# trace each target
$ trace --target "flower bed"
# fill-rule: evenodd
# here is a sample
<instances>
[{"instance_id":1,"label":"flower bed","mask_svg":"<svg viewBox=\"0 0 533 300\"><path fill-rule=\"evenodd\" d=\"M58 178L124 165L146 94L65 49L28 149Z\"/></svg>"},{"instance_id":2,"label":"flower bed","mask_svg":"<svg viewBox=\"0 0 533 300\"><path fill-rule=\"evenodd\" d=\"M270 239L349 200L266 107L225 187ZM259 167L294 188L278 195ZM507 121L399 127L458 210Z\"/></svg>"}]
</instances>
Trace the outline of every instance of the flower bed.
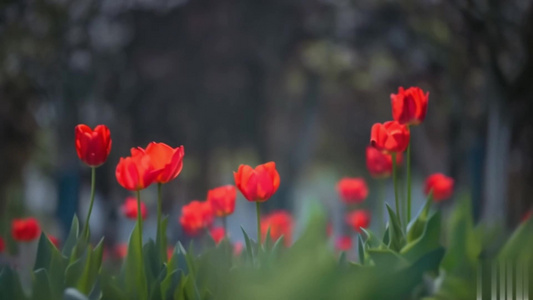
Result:
<instances>
[{"instance_id":1,"label":"flower bed","mask_svg":"<svg viewBox=\"0 0 533 300\"><path fill-rule=\"evenodd\" d=\"M486 237L489 231L484 227L474 225L469 198L455 197L454 209L444 221L436 202L453 201L454 180L439 172L428 177L425 185L426 201L415 216L411 201L410 138L412 130L423 122L426 115L429 94L418 88L401 89L391 96L393 121L375 124L371 130L370 144L366 152L368 169L373 179L383 181L392 176L394 188L394 209L381 199L376 213L360 207L370 193L364 178L342 178L336 186L346 210L345 221L351 232L335 237L321 207L313 207L311 217L303 233L297 238L293 236L293 218L288 211L276 211L262 215L261 204L275 194L282 180L274 161L256 166L240 165L234 173L234 185L226 185L208 191L206 201L193 201L182 207L179 223L186 234L198 243L168 245L166 231L169 220L162 214L161 193L164 186L180 174L185 154L183 146L173 148L163 143L152 142L145 148L132 148L130 156L121 158L116 167L116 178L121 187L136 193L136 198L128 198L121 209L125 216L136 220L128 245L116 249L117 259L104 261L103 236L98 244L91 246L89 222L94 201L95 183L95 169L106 161L111 149L111 133L105 125L99 125L94 130L84 124L75 128L75 144L79 158L93 170L89 211L82 227L74 215L69 235L61 245L56 238L42 233L38 222L35 218L13 219L11 235L21 249L38 239L38 250L33 268L27 270L15 265L4 264L0 271L0 299L280 299L475 299L485 299L497 295L504 299L528 299L533 293L533 221L526 215L520 226L501 243ZM237 190L250 202L255 202L258 236L248 236L246 227L242 229L245 244L234 243L227 233L226 221L234 212ZM157 231L155 239L143 244L143 221L146 217L146 208L141 198L141 191L152 184L158 185ZM398 179L399 167L403 163L406 167L406 195L400 191ZM368 230L373 216L387 213L388 223L378 218L379 230ZM0 238L0 251L4 251L4 243ZM213 226L218 217L222 226Z\"/></svg>"}]
</instances>

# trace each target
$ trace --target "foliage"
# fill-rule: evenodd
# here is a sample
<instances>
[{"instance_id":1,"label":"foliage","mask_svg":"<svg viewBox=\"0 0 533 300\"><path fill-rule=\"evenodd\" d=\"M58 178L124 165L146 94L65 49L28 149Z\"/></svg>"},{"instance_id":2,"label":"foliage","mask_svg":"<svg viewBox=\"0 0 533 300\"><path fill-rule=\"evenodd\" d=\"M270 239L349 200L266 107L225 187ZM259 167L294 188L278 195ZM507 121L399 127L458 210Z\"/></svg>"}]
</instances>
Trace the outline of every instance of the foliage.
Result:
<instances>
[{"instance_id":1,"label":"foliage","mask_svg":"<svg viewBox=\"0 0 533 300\"><path fill-rule=\"evenodd\" d=\"M480 235L472 220L469 199L465 198L458 202L448 220L448 229L444 233L441 212L431 210L431 196L404 233L394 213L388 206L390 221L382 238L367 229L358 237L358 261L349 261L344 253L337 255L331 250L325 230L326 218L319 210L314 212L303 234L291 247L284 247L283 237L273 242L268 234L263 244L259 245L242 229L247 247L240 255L234 255L231 243L226 239L216 246L213 242L197 252L192 243L186 249L180 242L175 246L168 260L161 256L160 247L166 247L166 241L158 241L159 245L151 240L141 246L137 237L138 225L131 232L127 255L118 274L102 266L103 241L94 246L86 245L80 233L78 219L74 217L68 238L61 249L56 248L43 233L40 237L35 265L32 271L31 284L25 287L16 271L8 266L1 267L0 276L0 299L158 299L399 299L471 299L475 296L478 265L490 259L482 257L483 251ZM531 262L533 258L533 220L529 219L517 228L494 259L510 261ZM446 246L441 243L444 235L448 236Z\"/></svg>"}]
</instances>

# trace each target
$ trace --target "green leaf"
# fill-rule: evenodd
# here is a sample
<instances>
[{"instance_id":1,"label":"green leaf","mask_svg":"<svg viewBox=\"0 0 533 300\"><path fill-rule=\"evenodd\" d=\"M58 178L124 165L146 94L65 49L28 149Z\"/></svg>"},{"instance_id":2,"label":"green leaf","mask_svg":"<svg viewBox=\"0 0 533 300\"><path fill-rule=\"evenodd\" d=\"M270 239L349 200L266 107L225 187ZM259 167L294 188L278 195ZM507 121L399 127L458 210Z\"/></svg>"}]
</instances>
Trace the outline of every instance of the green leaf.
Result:
<instances>
[{"instance_id":1,"label":"green leaf","mask_svg":"<svg viewBox=\"0 0 533 300\"><path fill-rule=\"evenodd\" d=\"M385 267L391 270L391 271L395 270L409 266L408 261L398 254L390 249L367 249L367 252L376 266L381 268Z\"/></svg>"},{"instance_id":2,"label":"green leaf","mask_svg":"<svg viewBox=\"0 0 533 300\"><path fill-rule=\"evenodd\" d=\"M143 300L148 298L148 290L146 272L143 261L142 250L142 245L138 238L139 231L143 229L139 227L139 223L137 222L130 236L127 255L123 265L124 284L130 299L141 299Z\"/></svg>"},{"instance_id":3,"label":"green leaf","mask_svg":"<svg viewBox=\"0 0 533 300\"><path fill-rule=\"evenodd\" d=\"M161 282L160 288L163 299L170 299L174 293L176 288L178 287L180 279L184 273L180 270L175 269L171 272L167 272L166 278Z\"/></svg>"},{"instance_id":4,"label":"green leaf","mask_svg":"<svg viewBox=\"0 0 533 300\"><path fill-rule=\"evenodd\" d=\"M452 273L460 274L466 277L470 277L475 270L482 248L482 242L480 237L476 232L474 228L472 214L470 199L467 197L461 197L449 218L449 222L448 226L449 230L447 234L448 239L447 252L442 262L442 266L447 272Z\"/></svg>"},{"instance_id":5,"label":"green leaf","mask_svg":"<svg viewBox=\"0 0 533 300\"><path fill-rule=\"evenodd\" d=\"M64 256L70 257L74 248L77 243L78 238L79 234L79 221L76 215L74 215L71 223L71 227L68 235L63 246L62 252Z\"/></svg>"},{"instance_id":6,"label":"green leaf","mask_svg":"<svg viewBox=\"0 0 533 300\"><path fill-rule=\"evenodd\" d=\"M32 291L32 295L34 300L54 300L59 298L59 295L53 295L47 271L44 269L39 269L33 272L34 278Z\"/></svg>"},{"instance_id":7,"label":"green leaf","mask_svg":"<svg viewBox=\"0 0 533 300\"><path fill-rule=\"evenodd\" d=\"M374 235L371 231L367 229L361 228L361 230L366 236L365 245L370 248L384 248L384 245L381 240Z\"/></svg>"},{"instance_id":8,"label":"green leaf","mask_svg":"<svg viewBox=\"0 0 533 300\"><path fill-rule=\"evenodd\" d=\"M386 203L387 212L388 210L389 218L390 242L388 246L391 249L398 252L404 246L405 242L405 238L400 224L398 219L396 215L389 205Z\"/></svg>"},{"instance_id":9,"label":"green leaf","mask_svg":"<svg viewBox=\"0 0 533 300\"><path fill-rule=\"evenodd\" d=\"M358 255L360 264L363 265L365 265L365 245L361 235L359 234L357 237Z\"/></svg>"},{"instance_id":10,"label":"green leaf","mask_svg":"<svg viewBox=\"0 0 533 300\"><path fill-rule=\"evenodd\" d=\"M508 260L514 260L520 262L533 262L533 216L527 220L521 223L508 240L500 252L498 256L499 259Z\"/></svg>"},{"instance_id":11,"label":"green leaf","mask_svg":"<svg viewBox=\"0 0 533 300\"><path fill-rule=\"evenodd\" d=\"M252 243L248 235L241 225L241 230L242 230L245 241L246 249L246 260L249 264L253 264L254 258L252 247Z\"/></svg>"},{"instance_id":12,"label":"green leaf","mask_svg":"<svg viewBox=\"0 0 533 300\"><path fill-rule=\"evenodd\" d=\"M63 296L63 300L90 300L84 294L74 288L67 288L64 292Z\"/></svg>"},{"instance_id":13,"label":"green leaf","mask_svg":"<svg viewBox=\"0 0 533 300\"><path fill-rule=\"evenodd\" d=\"M400 252L406 259L413 263L422 257L426 254L436 249L441 247L440 242L441 222L440 213L436 213L431 216L427 222L424 222L423 232L421 234L417 239L411 242L404 246Z\"/></svg>"},{"instance_id":14,"label":"green leaf","mask_svg":"<svg viewBox=\"0 0 533 300\"><path fill-rule=\"evenodd\" d=\"M21 300L28 299L23 290L21 285L20 280L16 272L14 272L11 268L7 267L3 267L0 271L0 299L12 299Z\"/></svg>"},{"instance_id":15,"label":"green leaf","mask_svg":"<svg viewBox=\"0 0 533 300\"><path fill-rule=\"evenodd\" d=\"M49 240L44 233L41 233L38 244L38 248L36 258L35 264L33 269L36 270L49 267L50 262L53 250L57 251L57 250Z\"/></svg>"},{"instance_id":16,"label":"green leaf","mask_svg":"<svg viewBox=\"0 0 533 300\"><path fill-rule=\"evenodd\" d=\"M155 243L159 253L158 255L159 259L159 262L162 264L166 262L167 260L167 237L166 232L168 224L168 216L164 216L161 221L160 228L161 231L156 233L156 241Z\"/></svg>"},{"instance_id":17,"label":"green leaf","mask_svg":"<svg viewBox=\"0 0 533 300\"><path fill-rule=\"evenodd\" d=\"M407 233L407 243L414 241L419 238L423 231L428 218L429 212L433 199L431 191L426 200L426 202L419 212L417 216L413 221L409 223Z\"/></svg>"}]
</instances>

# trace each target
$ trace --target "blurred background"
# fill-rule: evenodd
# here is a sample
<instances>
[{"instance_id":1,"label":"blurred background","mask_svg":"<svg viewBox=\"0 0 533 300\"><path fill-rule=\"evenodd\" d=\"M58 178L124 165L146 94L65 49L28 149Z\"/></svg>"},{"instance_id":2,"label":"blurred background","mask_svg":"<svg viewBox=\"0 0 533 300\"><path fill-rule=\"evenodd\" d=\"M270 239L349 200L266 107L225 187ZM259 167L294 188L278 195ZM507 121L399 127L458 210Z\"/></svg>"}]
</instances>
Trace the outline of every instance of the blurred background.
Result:
<instances>
[{"instance_id":1,"label":"blurred background","mask_svg":"<svg viewBox=\"0 0 533 300\"><path fill-rule=\"evenodd\" d=\"M6 216L38 216L45 230L63 238L75 211L84 219L89 197L90 169L79 162L74 146L74 126L82 122L91 126L104 123L111 128L113 147L108 161L97 170L97 201L91 224L94 239L104 234L111 243L124 242L133 226L117 209L129 193L118 185L113 174L119 157L128 155L130 146L145 146L152 140L185 147L184 169L178 179L164 186L164 209L170 216L169 229L174 240L183 237L177 221L181 206L193 199L204 200L208 189L233 182L232 172L242 163L253 165L274 160L282 177L279 192L263 206L265 211L282 208L303 216L310 203L322 203L336 225L342 224L342 209L334 186L343 175L367 177L371 192L366 204L372 206L377 186L365 169L365 151L373 123L391 120L390 95L400 87L419 86L431 94L426 122L413 129L414 198L421 200L423 179L432 172L442 172L456 178L456 195L464 194L473 198L475 219L513 227L532 206L533 176L533 0L258 0L254 1L212 0L1 0L0 7L0 207L2 236L8 233L10 221ZM254 232L255 210L240 194L236 216L229 219L230 230L240 237L240 224ZM155 212L155 190L142 192L150 211ZM155 230L155 214L148 218L147 230Z\"/></svg>"}]
</instances>

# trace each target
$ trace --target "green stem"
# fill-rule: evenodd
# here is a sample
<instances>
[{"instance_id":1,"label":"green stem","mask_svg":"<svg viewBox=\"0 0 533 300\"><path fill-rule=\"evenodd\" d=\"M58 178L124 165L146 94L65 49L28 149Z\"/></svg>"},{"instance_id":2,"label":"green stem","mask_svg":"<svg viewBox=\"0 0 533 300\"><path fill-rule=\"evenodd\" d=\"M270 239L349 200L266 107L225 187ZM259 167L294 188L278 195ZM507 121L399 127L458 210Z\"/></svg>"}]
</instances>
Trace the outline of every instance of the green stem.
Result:
<instances>
[{"instance_id":1,"label":"green stem","mask_svg":"<svg viewBox=\"0 0 533 300\"><path fill-rule=\"evenodd\" d=\"M162 184L158 182L157 187L158 193L157 214L157 222L156 239L156 243L159 248L159 252L162 258L166 257L166 250L164 249L167 245L163 245L163 240L164 242L161 223L162 215Z\"/></svg>"},{"instance_id":2,"label":"green stem","mask_svg":"<svg viewBox=\"0 0 533 300\"><path fill-rule=\"evenodd\" d=\"M140 248L140 253L142 258L143 257L142 250L143 246L142 239L142 220L141 207L141 203L140 190L138 190L136 191L137 197L137 205L138 211L137 216L137 220L139 228L138 232L138 236ZM143 260L144 262L144 257Z\"/></svg>"},{"instance_id":3,"label":"green stem","mask_svg":"<svg viewBox=\"0 0 533 300\"><path fill-rule=\"evenodd\" d=\"M409 142L406 155L407 155L406 161L407 167L407 218L406 223L408 224L411 219L411 141L409 141ZM409 125L407 128L408 128L409 131Z\"/></svg>"},{"instance_id":4,"label":"green stem","mask_svg":"<svg viewBox=\"0 0 533 300\"><path fill-rule=\"evenodd\" d=\"M223 216L222 219L223 226L224 230L224 236L227 237L227 216Z\"/></svg>"},{"instance_id":5,"label":"green stem","mask_svg":"<svg viewBox=\"0 0 533 300\"><path fill-rule=\"evenodd\" d=\"M379 179L378 182L379 187L378 188L378 220L381 232L382 230L382 233L385 229L384 217L385 215L385 207L384 203L385 197L385 180L383 179Z\"/></svg>"},{"instance_id":6,"label":"green stem","mask_svg":"<svg viewBox=\"0 0 533 300\"><path fill-rule=\"evenodd\" d=\"M91 167L91 187L90 204L87 217L85 221L84 230L82 236L84 236L87 242L88 242L90 237L89 230L89 222L93 207L95 195L95 173L96 168L95 167Z\"/></svg>"},{"instance_id":7,"label":"green stem","mask_svg":"<svg viewBox=\"0 0 533 300\"><path fill-rule=\"evenodd\" d=\"M257 224L257 233L258 245L261 245L261 229L260 212L260 202L258 201L256 201L256 206Z\"/></svg>"},{"instance_id":8,"label":"green stem","mask_svg":"<svg viewBox=\"0 0 533 300\"><path fill-rule=\"evenodd\" d=\"M401 209L399 201L398 191L398 187L397 180L398 182L397 173L397 168L396 159L397 155L394 151L392 154L393 178L393 180L394 190L395 202L396 212L400 225L401 223Z\"/></svg>"}]
</instances>

